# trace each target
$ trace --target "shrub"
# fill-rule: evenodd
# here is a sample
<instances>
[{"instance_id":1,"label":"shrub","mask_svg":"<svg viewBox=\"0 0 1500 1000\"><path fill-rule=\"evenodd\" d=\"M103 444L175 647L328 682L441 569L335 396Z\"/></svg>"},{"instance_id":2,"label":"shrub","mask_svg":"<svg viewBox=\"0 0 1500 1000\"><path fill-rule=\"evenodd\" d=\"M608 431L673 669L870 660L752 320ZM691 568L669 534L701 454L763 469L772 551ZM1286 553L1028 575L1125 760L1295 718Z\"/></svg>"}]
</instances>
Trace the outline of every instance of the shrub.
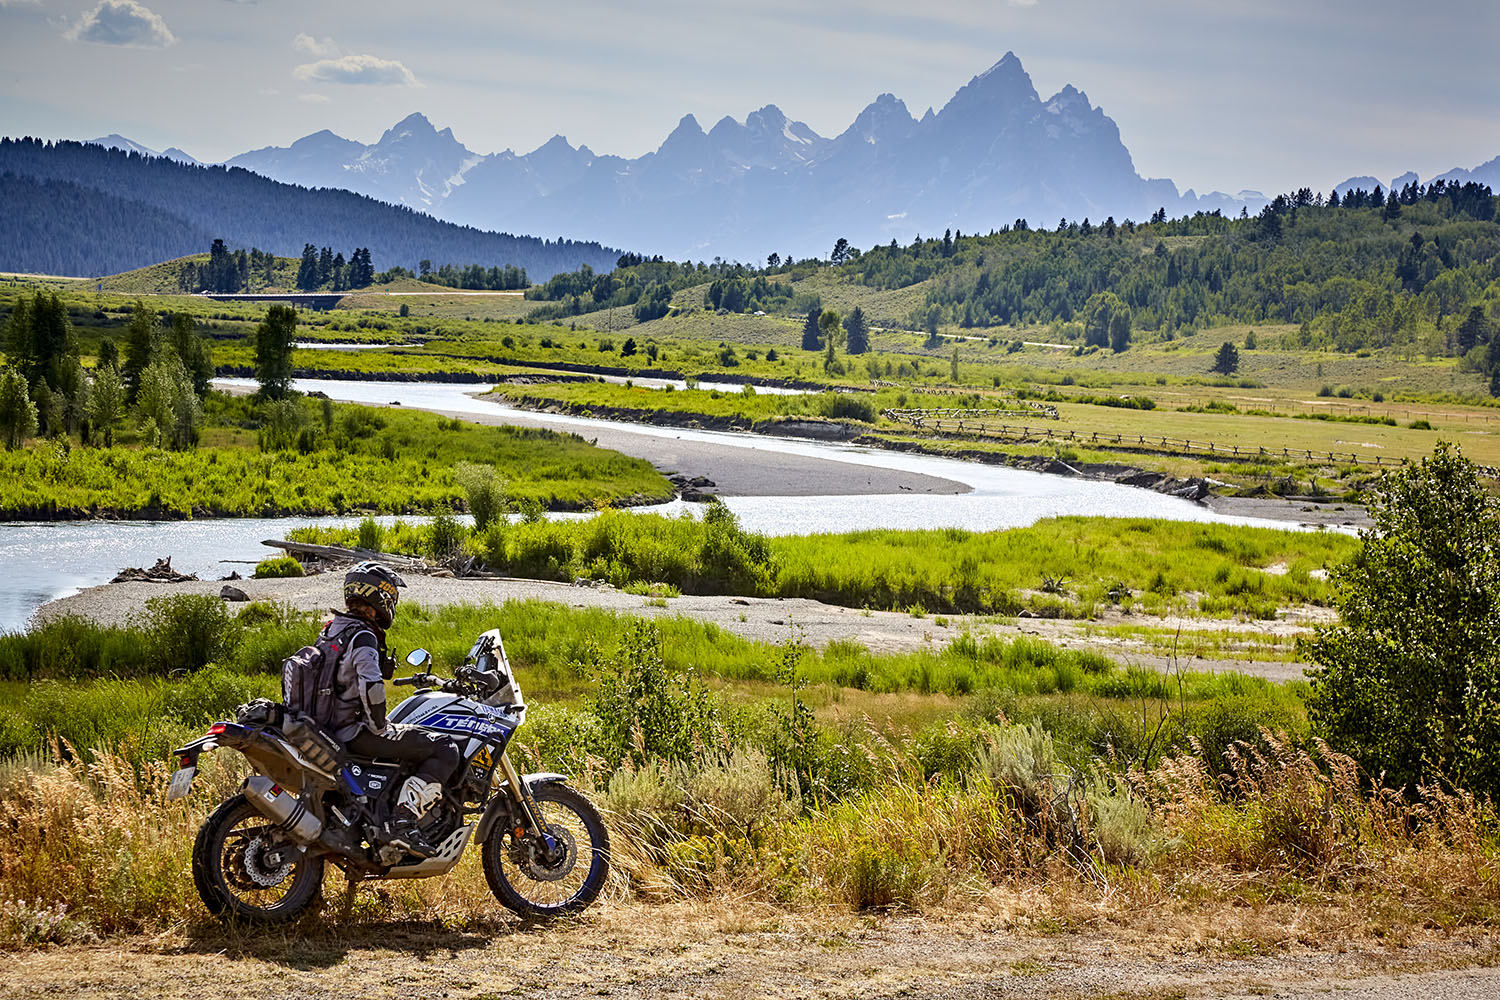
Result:
<instances>
[{"instance_id":1,"label":"shrub","mask_svg":"<svg viewBox=\"0 0 1500 1000\"><path fill-rule=\"evenodd\" d=\"M461 462L454 467L454 478L466 494L469 510L473 517L475 529L482 531L498 518L502 518L509 508L504 483L492 465Z\"/></svg>"},{"instance_id":2,"label":"shrub","mask_svg":"<svg viewBox=\"0 0 1500 1000\"><path fill-rule=\"evenodd\" d=\"M300 577L305 575L304 568L298 560L288 554L265 559L258 563L253 574L253 578L260 579Z\"/></svg>"},{"instance_id":3,"label":"shrub","mask_svg":"<svg viewBox=\"0 0 1500 1000\"><path fill-rule=\"evenodd\" d=\"M445 561L461 553L467 533L466 527L446 511L435 516L428 528L425 555L437 561Z\"/></svg>"},{"instance_id":4,"label":"shrub","mask_svg":"<svg viewBox=\"0 0 1500 1000\"><path fill-rule=\"evenodd\" d=\"M1331 744L1398 788L1448 779L1481 795L1500 795L1500 554L1500 504L1480 481L1475 467L1449 444L1441 443L1430 458L1386 475L1375 487L1369 508L1373 523L1356 558L1332 571L1341 623L1319 628L1302 649L1315 664L1309 713Z\"/></svg>"},{"instance_id":5,"label":"shrub","mask_svg":"<svg viewBox=\"0 0 1500 1000\"><path fill-rule=\"evenodd\" d=\"M375 551L381 551L384 538L384 532L382 528L373 518L367 516L361 520L358 527L357 544L359 548Z\"/></svg>"},{"instance_id":6,"label":"shrub","mask_svg":"<svg viewBox=\"0 0 1500 1000\"><path fill-rule=\"evenodd\" d=\"M615 656L605 659L594 650L585 658L595 660L602 675L591 708L599 720L610 767L625 759L638 766L654 758L681 762L702 754L721 730L717 711L704 687L696 683L690 673L672 672L663 662L660 631L654 622L635 620L628 625Z\"/></svg>"},{"instance_id":7,"label":"shrub","mask_svg":"<svg viewBox=\"0 0 1500 1000\"><path fill-rule=\"evenodd\" d=\"M240 638L240 625L219 597L212 595L176 595L149 599L139 623L145 633L145 645L163 673L197 670L211 662L223 662L233 654Z\"/></svg>"},{"instance_id":8,"label":"shrub","mask_svg":"<svg viewBox=\"0 0 1500 1000\"><path fill-rule=\"evenodd\" d=\"M823 416L836 420L857 420L874 423L876 416L876 408L873 398L868 394L836 393L821 394L818 400L818 407Z\"/></svg>"}]
</instances>

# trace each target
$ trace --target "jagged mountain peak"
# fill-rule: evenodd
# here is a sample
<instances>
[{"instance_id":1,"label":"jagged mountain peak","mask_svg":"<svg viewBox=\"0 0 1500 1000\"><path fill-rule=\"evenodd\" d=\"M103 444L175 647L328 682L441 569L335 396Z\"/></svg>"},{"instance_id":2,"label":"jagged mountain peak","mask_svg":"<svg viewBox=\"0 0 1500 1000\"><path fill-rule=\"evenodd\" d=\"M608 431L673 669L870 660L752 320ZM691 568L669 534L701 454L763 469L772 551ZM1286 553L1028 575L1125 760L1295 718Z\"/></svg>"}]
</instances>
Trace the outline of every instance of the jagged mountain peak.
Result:
<instances>
[{"instance_id":1,"label":"jagged mountain peak","mask_svg":"<svg viewBox=\"0 0 1500 1000\"><path fill-rule=\"evenodd\" d=\"M565 136L559 133L554 135L530 154L551 153L565 152L570 153L575 151Z\"/></svg>"},{"instance_id":2,"label":"jagged mountain peak","mask_svg":"<svg viewBox=\"0 0 1500 1000\"><path fill-rule=\"evenodd\" d=\"M1029 75L1013 52L1007 52L1005 56L984 72L975 76L956 93L950 105L961 98L982 95L990 99L1004 99L1027 98L1039 100Z\"/></svg>"},{"instance_id":3,"label":"jagged mountain peak","mask_svg":"<svg viewBox=\"0 0 1500 1000\"><path fill-rule=\"evenodd\" d=\"M869 145L878 145L906 137L917 124L904 103L892 94L884 92L863 109L850 126L837 140L842 143L856 141Z\"/></svg>"},{"instance_id":4,"label":"jagged mountain peak","mask_svg":"<svg viewBox=\"0 0 1500 1000\"><path fill-rule=\"evenodd\" d=\"M385 132L383 137L406 132L437 132L429 120L422 112L412 112Z\"/></svg>"}]
</instances>

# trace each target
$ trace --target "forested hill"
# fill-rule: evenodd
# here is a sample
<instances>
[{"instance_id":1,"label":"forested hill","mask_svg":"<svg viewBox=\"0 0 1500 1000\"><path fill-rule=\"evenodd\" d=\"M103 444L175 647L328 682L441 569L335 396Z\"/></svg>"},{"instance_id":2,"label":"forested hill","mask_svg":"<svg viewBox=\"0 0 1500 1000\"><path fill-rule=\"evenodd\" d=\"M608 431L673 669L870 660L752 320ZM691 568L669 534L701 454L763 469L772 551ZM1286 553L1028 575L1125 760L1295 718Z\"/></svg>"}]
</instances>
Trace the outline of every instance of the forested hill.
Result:
<instances>
[{"instance_id":1,"label":"forested hill","mask_svg":"<svg viewBox=\"0 0 1500 1000\"><path fill-rule=\"evenodd\" d=\"M516 266L538 279L583 266L610 269L621 252L592 243L493 233L443 222L426 215L342 190L309 189L272 181L242 169L192 165L74 142L3 138L0 149L0 269L90 276L119 272L200 251L216 236L234 247L256 247L283 256L298 256L306 244L369 247L378 270L400 265L415 270L421 260L451 265Z\"/></svg>"},{"instance_id":2,"label":"forested hill","mask_svg":"<svg viewBox=\"0 0 1500 1000\"><path fill-rule=\"evenodd\" d=\"M905 287L931 278L916 324L982 328L1055 323L1088 325L1089 304L1099 295L1128 313L1130 329L1170 338L1175 331L1229 323L1299 324L1303 345L1353 350L1410 344L1442 355L1456 348L1455 329L1476 304L1492 319L1500 319L1500 223L1496 222L1496 199L1487 185L1438 183L1422 189L1413 183L1398 193L1354 191L1332 206L1307 190L1278 198L1257 217L1231 220L1212 212L1144 225L1072 223L1053 231L1010 230L987 238L927 242L917 247L879 247L843 265L854 281L877 287Z\"/></svg>"},{"instance_id":3,"label":"forested hill","mask_svg":"<svg viewBox=\"0 0 1500 1000\"><path fill-rule=\"evenodd\" d=\"M1047 340L1127 350L1133 341L1167 340L1207 327L1232 324L1297 325L1284 335L1298 346L1353 351L1394 347L1436 355L1466 355L1485 372L1500 364L1500 232L1496 199L1487 185L1437 183L1390 192L1356 190L1330 202L1306 189L1274 199L1258 216L1232 219L1215 212L1168 220L1162 210L1148 223L1068 221L1051 230L1034 230L1022 220L982 236L959 234L859 250L840 239L829 260L783 261L773 253L765 269L720 262L706 267L627 255L611 273L559 274L527 294L546 303L532 315L548 319L629 306L640 321L665 316L677 292L702 285L705 304L717 310L818 316L820 288L846 283L880 289L917 288L918 294L876 300L904 304L899 313L865 301L866 316L877 326L929 330L963 331L1008 339L1045 325ZM1494 339L1494 356L1480 357Z\"/></svg>"}]
</instances>

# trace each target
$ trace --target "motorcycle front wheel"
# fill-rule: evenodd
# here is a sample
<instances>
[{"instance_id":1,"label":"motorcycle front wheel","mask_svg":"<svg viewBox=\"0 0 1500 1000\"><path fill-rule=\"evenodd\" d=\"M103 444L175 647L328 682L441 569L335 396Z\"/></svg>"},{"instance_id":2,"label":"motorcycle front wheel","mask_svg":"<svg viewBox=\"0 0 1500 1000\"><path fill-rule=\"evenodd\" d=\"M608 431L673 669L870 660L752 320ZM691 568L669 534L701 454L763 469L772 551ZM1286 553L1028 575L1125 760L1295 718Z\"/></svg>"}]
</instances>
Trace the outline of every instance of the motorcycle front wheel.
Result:
<instances>
[{"instance_id":1,"label":"motorcycle front wheel","mask_svg":"<svg viewBox=\"0 0 1500 1000\"><path fill-rule=\"evenodd\" d=\"M300 852L240 793L222 803L200 828L193 850L193 874L196 887L207 909L213 914L263 923L281 923L296 919L320 898L325 863L321 855L310 858Z\"/></svg>"},{"instance_id":2,"label":"motorcycle front wheel","mask_svg":"<svg viewBox=\"0 0 1500 1000\"><path fill-rule=\"evenodd\" d=\"M608 835L597 809L582 794L564 785L550 784L536 789L532 795L555 842L550 848L541 839L530 833L518 839L512 831L497 824L482 846L483 868L491 890L503 905L524 916L552 916L579 913L598 897L608 874Z\"/></svg>"}]
</instances>

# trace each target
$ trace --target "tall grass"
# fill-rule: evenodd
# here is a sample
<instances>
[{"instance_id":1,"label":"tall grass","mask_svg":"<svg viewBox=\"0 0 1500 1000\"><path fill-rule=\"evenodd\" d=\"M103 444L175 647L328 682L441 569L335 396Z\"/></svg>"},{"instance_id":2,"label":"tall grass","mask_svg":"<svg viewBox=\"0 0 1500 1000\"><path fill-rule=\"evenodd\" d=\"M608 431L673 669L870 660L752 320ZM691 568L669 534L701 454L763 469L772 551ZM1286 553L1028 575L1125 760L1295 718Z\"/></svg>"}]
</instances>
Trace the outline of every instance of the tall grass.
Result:
<instances>
[{"instance_id":1,"label":"tall grass","mask_svg":"<svg viewBox=\"0 0 1500 1000\"><path fill-rule=\"evenodd\" d=\"M1000 885L1063 887L1117 901L1150 884L1157 892L1213 899L1303 899L1312 885L1321 893L1398 893L1417 921L1440 909L1449 919L1486 920L1496 901L1494 817L1488 805L1438 790L1387 791L1317 742L1256 727L1248 710L1275 711L1296 694L1244 679L1184 678L1170 704L1084 694L1122 672L1101 661L1077 660L1074 693L1038 695L1071 656L1038 643L963 642L952 661L1011 683L970 699L964 711L914 729L889 720L812 718L803 713L818 684L682 695L682 652L669 637L697 634L697 645L750 675L808 679L858 653L847 645L830 660L793 645L779 652L681 621L621 630L613 616L531 604L416 612L402 627L401 643L422 641L446 664L461 656L477 626L508 628L523 684L549 678L581 695L603 680L602 697L539 705L514 747L520 765L566 769L608 809L619 889L646 898L718 898L725 892L782 905L840 905L858 909L962 904ZM22 944L153 929L202 916L188 877L187 855L196 825L241 775L233 755L211 755L199 787L187 802L165 803L164 747L233 703L273 691L277 679L219 664L184 679L146 678L40 683L4 692L6 703L30 699L36 715L87 742L32 741L0 765L0 942ZM477 919L496 911L472 860L442 881L398 886L328 914L322 920ZM1192 710L1219 706L1220 734L1239 732L1211 757ZM105 718L155 720L142 731L88 730L87 721ZM899 676L901 665L871 656L873 674ZM1118 737L1132 726L1142 734L1135 746Z\"/></svg>"},{"instance_id":2,"label":"tall grass","mask_svg":"<svg viewBox=\"0 0 1500 1000\"><path fill-rule=\"evenodd\" d=\"M1048 518L1029 527L990 532L944 529L766 537L743 531L723 507L713 504L704 520L611 510L584 521L540 521L492 525L488 532L470 537L470 548L492 568L506 574L552 580L599 579L620 587L667 582L685 593L718 593L809 598L850 607L1012 615L1024 610L1041 617L1089 617L1106 606L1147 614L1188 613L1273 618L1283 606L1329 603L1332 591L1317 572L1353 556L1358 541L1343 535L1160 520L1075 517ZM301 530L299 540L352 545L353 529ZM419 532L395 532L384 540L419 552Z\"/></svg>"},{"instance_id":3,"label":"tall grass","mask_svg":"<svg viewBox=\"0 0 1500 1000\"><path fill-rule=\"evenodd\" d=\"M576 435L533 428L487 427L429 414L338 404L326 431L310 400L303 400L307 448L260 451L256 443L257 413L246 401L210 396L211 421L197 450L174 452L123 446L108 448L70 447L44 440L18 450L0 452L0 477L8 483L0 516L13 517L23 510L51 507L178 515L262 516L269 511L316 514L368 510L388 512L433 511L463 503L466 497L456 470L462 463L480 463L498 470L511 497L556 509L579 509L600 501L670 498L670 484L646 462L595 447Z\"/></svg>"}]
</instances>

